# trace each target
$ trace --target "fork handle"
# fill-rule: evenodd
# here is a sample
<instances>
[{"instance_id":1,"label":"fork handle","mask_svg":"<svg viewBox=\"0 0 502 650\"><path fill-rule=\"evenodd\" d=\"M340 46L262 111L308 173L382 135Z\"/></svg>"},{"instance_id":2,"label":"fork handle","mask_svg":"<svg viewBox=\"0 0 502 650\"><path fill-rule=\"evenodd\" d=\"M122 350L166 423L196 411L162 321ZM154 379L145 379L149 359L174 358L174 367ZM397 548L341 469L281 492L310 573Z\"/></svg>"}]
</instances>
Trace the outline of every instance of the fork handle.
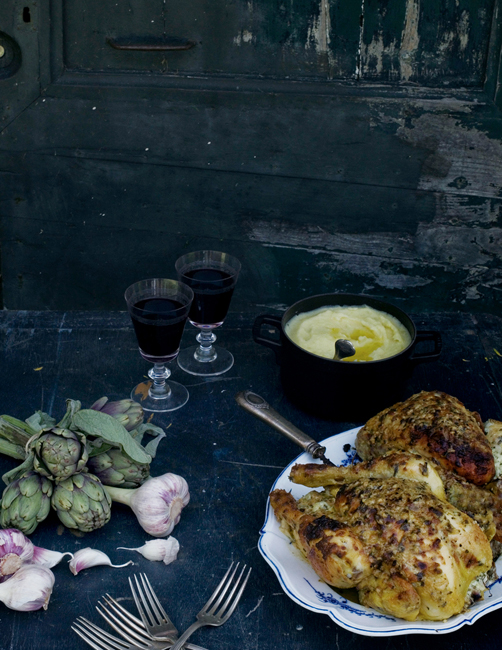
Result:
<instances>
[{"instance_id":1,"label":"fork handle","mask_svg":"<svg viewBox=\"0 0 502 650\"><path fill-rule=\"evenodd\" d=\"M194 632L198 629L204 625L204 624L197 620L182 634L176 642L172 645L170 650L181 650L185 642L192 634Z\"/></svg>"}]
</instances>

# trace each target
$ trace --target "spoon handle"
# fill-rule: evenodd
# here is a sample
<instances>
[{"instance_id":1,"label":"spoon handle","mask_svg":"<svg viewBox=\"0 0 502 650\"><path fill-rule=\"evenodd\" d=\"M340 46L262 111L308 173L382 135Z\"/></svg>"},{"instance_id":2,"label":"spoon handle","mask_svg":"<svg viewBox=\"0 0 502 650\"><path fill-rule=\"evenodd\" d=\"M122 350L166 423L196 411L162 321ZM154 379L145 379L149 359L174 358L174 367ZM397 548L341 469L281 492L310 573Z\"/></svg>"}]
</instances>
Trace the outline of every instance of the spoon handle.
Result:
<instances>
[{"instance_id":1,"label":"spoon handle","mask_svg":"<svg viewBox=\"0 0 502 650\"><path fill-rule=\"evenodd\" d=\"M235 398L238 404L245 410L274 428L314 457L320 459L326 464L333 465L324 455L326 448L322 446L309 436L303 432L273 409L262 397L248 390L237 393Z\"/></svg>"}]
</instances>

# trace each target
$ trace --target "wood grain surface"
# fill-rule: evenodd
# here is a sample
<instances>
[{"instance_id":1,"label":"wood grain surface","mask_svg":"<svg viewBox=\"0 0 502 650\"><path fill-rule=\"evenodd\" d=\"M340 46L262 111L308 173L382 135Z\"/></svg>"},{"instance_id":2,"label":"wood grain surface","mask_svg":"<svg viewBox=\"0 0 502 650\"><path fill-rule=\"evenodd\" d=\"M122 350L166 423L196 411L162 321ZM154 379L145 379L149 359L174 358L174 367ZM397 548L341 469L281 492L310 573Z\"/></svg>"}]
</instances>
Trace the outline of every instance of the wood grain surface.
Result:
<instances>
[{"instance_id":1,"label":"wood grain surface","mask_svg":"<svg viewBox=\"0 0 502 650\"><path fill-rule=\"evenodd\" d=\"M36 545L72 552L88 546L105 551L118 564L133 558L135 566L118 569L97 566L73 577L64 561L53 569L57 580L47 612L17 613L0 606L0 650L55 650L63 646L77 650L88 647L69 629L79 614L104 627L94 607L102 595L109 592L134 612L126 578L136 572L146 572L170 615L181 630L188 626L219 580L231 560L240 560L254 567L250 582L234 615L223 627L198 631L192 642L222 650L240 648L267 650L341 647L367 649L443 648L445 643L453 650L474 646L482 650L495 650L499 644L499 611L487 615L475 624L443 637L417 635L374 639L347 632L325 616L305 610L287 596L257 548L268 493L281 470L301 452L294 444L238 407L234 399L237 392L248 388L264 397L280 413L318 441L361 423L355 413L352 422L327 421L304 413L283 397L273 353L252 341L250 314L233 311L218 333L220 343L234 353L235 365L227 374L208 380L187 375L173 365L173 378L185 384L191 393L187 406L171 414L156 415L152 421L165 429L166 435L151 466L154 476L170 471L186 477L192 497L173 533L181 547L177 561L168 566L146 560L139 555L117 550L118 546L137 547L148 539L128 507L114 504L109 525L79 537L60 527L54 512L30 537ZM140 357L127 313L2 311L0 315L0 352L1 368L0 412L24 419L40 408L56 417L64 413L66 398L78 399L87 407L103 394L114 400L127 397L131 388L145 375L149 366ZM461 399L469 409L478 410L483 418L502 419L502 320L494 315L437 313L413 314L417 328L441 330L445 347L439 361L418 365L406 388L407 396L423 389L441 389ZM0 473L17 465L14 460L0 456ZM182 347L192 344L195 331L186 327Z\"/></svg>"}]
</instances>

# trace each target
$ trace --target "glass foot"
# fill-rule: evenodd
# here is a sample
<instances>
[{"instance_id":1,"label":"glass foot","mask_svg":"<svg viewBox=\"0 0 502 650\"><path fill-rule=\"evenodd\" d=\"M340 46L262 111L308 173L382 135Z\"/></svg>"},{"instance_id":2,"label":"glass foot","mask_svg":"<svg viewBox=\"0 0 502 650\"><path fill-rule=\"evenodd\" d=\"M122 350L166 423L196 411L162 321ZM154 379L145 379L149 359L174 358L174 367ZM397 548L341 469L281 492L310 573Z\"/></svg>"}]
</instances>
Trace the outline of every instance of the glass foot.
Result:
<instances>
[{"instance_id":1,"label":"glass foot","mask_svg":"<svg viewBox=\"0 0 502 650\"><path fill-rule=\"evenodd\" d=\"M142 407L144 411L159 413L173 411L185 405L189 398L189 393L185 386L170 380L166 382L166 386L170 389L167 395L158 397L152 395L151 388L153 382L149 381L138 384L131 392L131 399L139 403Z\"/></svg>"},{"instance_id":2,"label":"glass foot","mask_svg":"<svg viewBox=\"0 0 502 650\"><path fill-rule=\"evenodd\" d=\"M228 371L234 365L234 359L232 354L225 349L215 346L212 349L216 352L216 356L213 360L207 361L198 361L194 354L200 350L200 346L193 346L180 351L177 361L180 368L189 374L208 377L222 374Z\"/></svg>"}]
</instances>

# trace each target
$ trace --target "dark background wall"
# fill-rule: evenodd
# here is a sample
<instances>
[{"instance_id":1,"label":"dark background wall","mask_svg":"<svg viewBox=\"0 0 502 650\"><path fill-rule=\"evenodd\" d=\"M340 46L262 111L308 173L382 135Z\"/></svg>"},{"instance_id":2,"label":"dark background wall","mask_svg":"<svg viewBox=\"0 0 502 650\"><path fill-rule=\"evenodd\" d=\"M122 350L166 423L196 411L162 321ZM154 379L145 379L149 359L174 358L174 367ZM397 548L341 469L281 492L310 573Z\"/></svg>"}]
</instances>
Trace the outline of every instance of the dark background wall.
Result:
<instances>
[{"instance_id":1,"label":"dark background wall","mask_svg":"<svg viewBox=\"0 0 502 650\"><path fill-rule=\"evenodd\" d=\"M243 270L232 308L248 311L283 307L310 294L337 291L364 293L391 301L410 311L451 309L500 313L502 286L502 126L500 106L500 4L498 0L191 0L132 0L122 3L82 0L3 1L0 16L0 168L1 257L3 306L8 309L124 309L123 290L134 280L155 276L173 277L175 259L186 251L209 248L231 252L243 261Z\"/></svg>"}]
</instances>

